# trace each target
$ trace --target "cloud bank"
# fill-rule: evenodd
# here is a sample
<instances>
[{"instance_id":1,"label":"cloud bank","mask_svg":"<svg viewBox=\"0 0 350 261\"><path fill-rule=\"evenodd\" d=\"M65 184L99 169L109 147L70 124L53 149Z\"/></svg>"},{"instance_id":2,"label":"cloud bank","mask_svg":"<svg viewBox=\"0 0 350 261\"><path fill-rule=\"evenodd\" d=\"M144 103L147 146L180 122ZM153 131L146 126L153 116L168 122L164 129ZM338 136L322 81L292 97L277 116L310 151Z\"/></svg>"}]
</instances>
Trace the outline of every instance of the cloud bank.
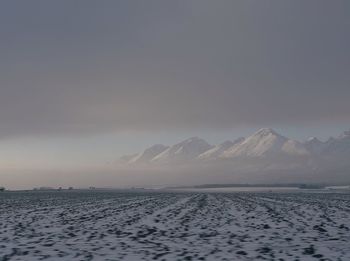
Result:
<instances>
[{"instance_id":1,"label":"cloud bank","mask_svg":"<svg viewBox=\"0 0 350 261\"><path fill-rule=\"evenodd\" d=\"M255 126L277 124L303 124L307 122L322 122L347 123L350 119L349 61L350 31L349 3L345 1L285 1L281 2L239 1L146 1L127 1L107 2L84 1L80 2L62 1L55 3L43 1L33 1L26 3L18 1L6 1L0 11L0 31L2 38L0 45L0 136L41 135L66 135L141 130L150 131L157 130L220 129L243 125Z\"/></svg>"}]
</instances>

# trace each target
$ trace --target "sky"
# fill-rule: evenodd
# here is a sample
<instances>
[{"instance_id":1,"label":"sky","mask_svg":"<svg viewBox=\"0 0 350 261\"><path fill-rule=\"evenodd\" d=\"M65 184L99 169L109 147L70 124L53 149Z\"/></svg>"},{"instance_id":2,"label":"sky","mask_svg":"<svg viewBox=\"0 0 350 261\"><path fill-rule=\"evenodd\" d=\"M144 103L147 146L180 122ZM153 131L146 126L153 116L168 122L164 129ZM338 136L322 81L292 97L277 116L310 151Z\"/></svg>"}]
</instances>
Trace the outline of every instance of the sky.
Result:
<instances>
[{"instance_id":1,"label":"sky","mask_svg":"<svg viewBox=\"0 0 350 261\"><path fill-rule=\"evenodd\" d=\"M292 138L303 140L310 136L317 136L323 139L337 135L350 128L350 28L350 1L295 0L291 1L269 1L149 0L93 1L87 0L33 1L5 0L0 3L0 177L7 186L19 186L22 177L30 178L32 172L78 171L84 168L108 165L121 155L136 152L155 143L171 144L191 136L200 136L213 143L248 135L261 127L271 127Z\"/></svg>"}]
</instances>

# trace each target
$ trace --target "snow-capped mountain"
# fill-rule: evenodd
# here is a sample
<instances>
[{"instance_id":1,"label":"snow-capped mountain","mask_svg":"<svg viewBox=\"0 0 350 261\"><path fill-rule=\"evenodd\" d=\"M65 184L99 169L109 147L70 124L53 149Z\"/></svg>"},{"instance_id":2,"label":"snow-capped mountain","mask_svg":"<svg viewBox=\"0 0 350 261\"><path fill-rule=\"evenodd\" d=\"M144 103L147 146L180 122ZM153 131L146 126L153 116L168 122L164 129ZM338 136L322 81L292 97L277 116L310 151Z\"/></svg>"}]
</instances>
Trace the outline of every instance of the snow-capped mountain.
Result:
<instances>
[{"instance_id":1,"label":"snow-capped mountain","mask_svg":"<svg viewBox=\"0 0 350 261\"><path fill-rule=\"evenodd\" d=\"M214 171L216 167L224 167L229 171L253 170L257 171L268 170L291 170L306 171L310 170L312 172L325 170L329 171L333 169L339 170L338 167L350 169L350 131L346 132L342 135L336 138L331 138L324 143L316 138L311 138L304 142L295 141L279 134L275 131L267 127L256 132L252 135L246 138L240 138L234 141L227 141L215 146L211 146L203 139L196 137L189 138L172 146L168 146L157 144L138 154L125 156L121 158L120 162L131 166L140 163L154 165L154 166L172 164L175 166L183 164L197 166L213 167Z\"/></svg>"},{"instance_id":2,"label":"snow-capped mountain","mask_svg":"<svg viewBox=\"0 0 350 261\"><path fill-rule=\"evenodd\" d=\"M311 153L316 155L320 155L327 146L327 143L321 141L315 137L311 137L305 142L304 143L305 148Z\"/></svg>"},{"instance_id":3,"label":"snow-capped mountain","mask_svg":"<svg viewBox=\"0 0 350 261\"><path fill-rule=\"evenodd\" d=\"M154 157L151 161L152 162L166 163L179 162L193 160L201 154L206 151L212 148L206 141L197 137L192 137L168 148L161 153Z\"/></svg>"},{"instance_id":4,"label":"snow-capped mountain","mask_svg":"<svg viewBox=\"0 0 350 261\"><path fill-rule=\"evenodd\" d=\"M143 152L137 155L129 160L128 163L146 163L150 161L156 156L163 152L164 151L170 147L161 144L157 144L148 148Z\"/></svg>"},{"instance_id":5,"label":"snow-capped mountain","mask_svg":"<svg viewBox=\"0 0 350 261\"><path fill-rule=\"evenodd\" d=\"M244 141L244 137L243 139L242 137L237 139L234 142L230 141L226 141L220 144L215 146L211 149L210 149L203 153L198 156L198 159L203 160L213 160L217 159L222 156L223 152L224 153L235 145L240 143Z\"/></svg>"},{"instance_id":6,"label":"snow-capped mountain","mask_svg":"<svg viewBox=\"0 0 350 261\"><path fill-rule=\"evenodd\" d=\"M325 146L321 153L324 157L336 159L343 159L345 158L350 159L350 131L345 131L343 134L336 138L330 138L325 144Z\"/></svg>"},{"instance_id":7,"label":"snow-capped mountain","mask_svg":"<svg viewBox=\"0 0 350 261\"><path fill-rule=\"evenodd\" d=\"M281 154L296 155L308 155L309 151L301 143L287 138L279 134L273 130L268 128L265 128L258 131L251 136L246 139L242 142L234 146L222 154L223 158L250 157L267 157L280 156Z\"/></svg>"}]
</instances>

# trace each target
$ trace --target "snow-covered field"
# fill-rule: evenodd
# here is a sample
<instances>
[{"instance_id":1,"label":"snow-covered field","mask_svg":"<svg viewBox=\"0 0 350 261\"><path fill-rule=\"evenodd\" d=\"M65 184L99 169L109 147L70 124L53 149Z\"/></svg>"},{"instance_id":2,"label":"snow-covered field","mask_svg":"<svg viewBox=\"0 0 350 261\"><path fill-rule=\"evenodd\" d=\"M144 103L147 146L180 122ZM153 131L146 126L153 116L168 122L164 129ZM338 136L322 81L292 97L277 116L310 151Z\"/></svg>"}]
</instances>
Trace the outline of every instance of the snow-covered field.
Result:
<instances>
[{"instance_id":1,"label":"snow-covered field","mask_svg":"<svg viewBox=\"0 0 350 261\"><path fill-rule=\"evenodd\" d=\"M153 192L79 191L63 192L7 192L0 194L0 260L227 260L350 260L350 193L264 192L209 193L189 192Z\"/></svg>"}]
</instances>

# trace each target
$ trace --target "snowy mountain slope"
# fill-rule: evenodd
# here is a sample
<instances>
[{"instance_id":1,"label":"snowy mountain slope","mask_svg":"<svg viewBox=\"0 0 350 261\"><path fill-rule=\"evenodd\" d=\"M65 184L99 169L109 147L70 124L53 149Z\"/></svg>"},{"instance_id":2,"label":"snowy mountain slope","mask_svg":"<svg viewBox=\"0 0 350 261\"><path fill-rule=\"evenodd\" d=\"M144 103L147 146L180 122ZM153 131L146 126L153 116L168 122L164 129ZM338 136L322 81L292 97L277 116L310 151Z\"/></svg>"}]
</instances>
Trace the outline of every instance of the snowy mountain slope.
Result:
<instances>
[{"instance_id":1,"label":"snowy mountain slope","mask_svg":"<svg viewBox=\"0 0 350 261\"><path fill-rule=\"evenodd\" d=\"M203 160L214 160L220 157L222 154L233 146L240 143L244 141L244 138L239 138L234 141L235 142L230 141L226 141L214 147L203 153L198 156L198 159Z\"/></svg>"},{"instance_id":2,"label":"snowy mountain slope","mask_svg":"<svg viewBox=\"0 0 350 261\"><path fill-rule=\"evenodd\" d=\"M350 159L350 131L345 131L343 134L336 138L330 138L325 144L325 148L322 150L321 155L328 158L338 159L336 158L342 159L346 158Z\"/></svg>"},{"instance_id":3,"label":"snowy mountain slope","mask_svg":"<svg viewBox=\"0 0 350 261\"><path fill-rule=\"evenodd\" d=\"M326 147L327 147L327 143L321 141L315 137L312 137L307 140L307 141L303 143L306 149L312 154L317 155L321 154Z\"/></svg>"},{"instance_id":4,"label":"snowy mountain slope","mask_svg":"<svg viewBox=\"0 0 350 261\"><path fill-rule=\"evenodd\" d=\"M294 155L308 155L309 153L307 149L299 142L292 140L285 138L287 137L282 136L273 130L268 128L263 128L265 129L261 129L246 139L241 143L234 146L222 154L222 158L248 157L264 157L275 156L283 154Z\"/></svg>"},{"instance_id":5,"label":"snowy mountain slope","mask_svg":"<svg viewBox=\"0 0 350 261\"><path fill-rule=\"evenodd\" d=\"M187 161L194 159L204 152L212 148L206 141L197 137L192 137L168 148L164 151L156 156L151 160L153 162L170 163L172 162Z\"/></svg>"},{"instance_id":6,"label":"snowy mountain slope","mask_svg":"<svg viewBox=\"0 0 350 261\"><path fill-rule=\"evenodd\" d=\"M139 154L135 157L129 160L128 163L145 163L149 162L155 157L170 147L161 144L157 144L148 148L142 153Z\"/></svg>"},{"instance_id":7,"label":"snowy mountain slope","mask_svg":"<svg viewBox=\"0 0 350 261\"><path fill-rule=\"evenodd\" d=\"M156 166L159 163L186 165L196 166L209 167L214 171L221 168L230 172L253 171L260 172L264 170L289 170L318 172L323 171L328 173L331 171L343 172L350 169L350 131L346 132L342 135L336 138L331 138L324 143L316 138L311 138L303 143L290 139L279 134L271 129L266 128L258 131L246 139L242 138L233 141L227 141L215 146L209 145L205 140L195 137L187 139L170 147L158 144L155 145L138 154L123 156L119 162L131 166L140 163L145 163Z\"/></svg>"},{"instance_id":8,"label":"snowy mountain slope","mask_svg":"<svg viewBox=\"0 0 350 261\"><path fill-rule=\"evenodd\" d=\"M305 147L303 144L297 141L288 139L283 145L282 147L282 151L286 153L286 154L300 156L306 156L310 155L310 153Z\"/></svg>"}]
</instances>

